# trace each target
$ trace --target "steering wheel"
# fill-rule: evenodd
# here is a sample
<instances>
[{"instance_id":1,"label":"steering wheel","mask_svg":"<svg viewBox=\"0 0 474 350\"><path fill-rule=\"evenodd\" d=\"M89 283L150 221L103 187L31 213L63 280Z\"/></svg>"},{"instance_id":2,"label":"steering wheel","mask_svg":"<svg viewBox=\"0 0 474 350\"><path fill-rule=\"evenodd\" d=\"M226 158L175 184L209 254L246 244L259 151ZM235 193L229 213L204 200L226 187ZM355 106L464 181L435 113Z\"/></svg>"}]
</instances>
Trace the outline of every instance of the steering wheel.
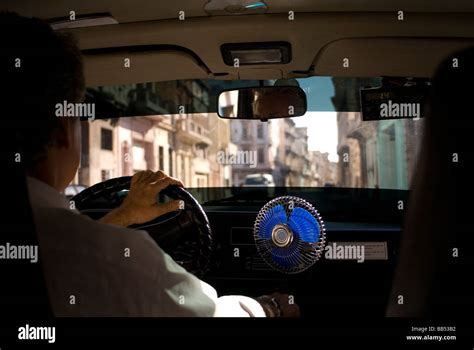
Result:
<instances>
[{"instance_id":1,"label":"steering wheel","mask_svg":"<svg viewBox=\"0 0 474 350\"><path fill-rule=\"evenodd\" d=\"M163 215L149 222L142 224L129 227L147 231L160 247L189 272L201 277L205 273L208 266L212 250L212 233L207 216L199 202L187 191L180 187L172 185L161 191L160 196L164 195L172 199L183 200L185 204L185 209L178 212L174 212ZM71 199L79 212L96 220L111 210L119 206L130 189L131 176L125 176L104 181L82 191Z\"/></svg>"}]
</instances>

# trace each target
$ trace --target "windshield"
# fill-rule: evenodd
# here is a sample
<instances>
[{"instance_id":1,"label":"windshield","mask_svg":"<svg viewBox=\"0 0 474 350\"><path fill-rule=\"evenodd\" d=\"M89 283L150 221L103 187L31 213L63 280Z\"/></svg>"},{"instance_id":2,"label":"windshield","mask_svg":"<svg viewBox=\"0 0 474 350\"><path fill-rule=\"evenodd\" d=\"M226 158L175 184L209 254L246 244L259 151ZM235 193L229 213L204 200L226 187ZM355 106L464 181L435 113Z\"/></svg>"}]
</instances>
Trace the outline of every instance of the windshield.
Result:
<instances>
[{"instance_id":1,"label":"windshield","mask_svg":"<svg viewBox=\"0 0 474 350\"><path fill-rule=\"evenodd\" d=\"M162 170L171 176L180 178L188 188L264 186L289 187L334 187L395 189L404 190L408 189L419 148L423 120L399 119L376 121L361 121L358 90L363 86L378 86L380 79L312 77L296 80L307 96L308 112L301 117L274 119L264 122L257 120L232 120L219 118L216 113L216 97L220 91L237 86L258 86L259 82L197 80L136 84L91 88L87 91L87 100L96 104L96 116L83 122L82 135L83 143L81 164L74 182L87 186L118 176L132 175L141 170ZM273 85L275 81L265 81L266 85Z\"/></svg>"}]
</instances>

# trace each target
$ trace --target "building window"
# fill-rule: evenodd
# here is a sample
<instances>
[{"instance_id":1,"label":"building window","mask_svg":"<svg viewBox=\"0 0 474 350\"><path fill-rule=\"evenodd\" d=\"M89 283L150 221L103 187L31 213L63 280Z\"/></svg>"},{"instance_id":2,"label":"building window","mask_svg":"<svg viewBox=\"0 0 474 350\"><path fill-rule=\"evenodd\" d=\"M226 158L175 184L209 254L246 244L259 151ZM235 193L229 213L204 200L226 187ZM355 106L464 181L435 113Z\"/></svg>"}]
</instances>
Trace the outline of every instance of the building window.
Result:
<instances>
[{"instance_id":1,"label":"building window","mask_svg":"<svg viewBox=\"0 0 474 350\"><path fill-rule=\"evenodd\" d=\"M89 167L89 136L90 132L89 123L85 123L82 125L81 132L82 145L81 152L80 167L83 168Z\"/></svg>"},{"instance_id":2,"label":"building window","mask_svg":"<svg viewBox=\"0 0 474 350\"><path fill-rule=\"evenodd\" d=\"M242 138L245 140L249 139L248 138L248 131L247 126L246 124L242 124Z\"/></svg>"},{"instance_id":3,"label":"building window","mask_svg":"<svg viewBox=\"0 0 474 350\"><path fill-rule=\"evenodd\" d=\"M105 181L111 178L112 177L111 174L111 170L107 170L103 169L101 171L101 181Z\"/></svg>"},{"instance_id":4,"label":"building window","mask_svg":"<svg viewBox=\"0 0 474 350\"><path fill-rule=\"evenodd\" d=\"M196 180L196 184L198 188L205 187L209 186L208 185L207 183L208 183L207 175L198 173L195 174Z\"/></svg>"},{"instance_id":5,"label":"building window","mask_svg":"<svg viewBox=\"0 0 474 350\"><path fill-rule=\"evenodd\" d=\"M169 176L173 176L173 149L171 148L168 149L169 161L169 169L168 174Z\"/></svg>"},{"instance_id":6,"label":"building window","mask_svg":"<svg viewBox=\"0 0 474 350\"><path fill-rule=\"evenodd\" d=\"M185 163L185 158L182 154L180 157L181 169L181 174L179 176L185 183L187 180L185 168L186 164Z\"/></svg>"},{"instance_id":7,"label":"building window","mask_svg":"<svg viewBox=\"0 0 474 350\"><path fill-rule=\"evenodd\" d=\"M164 171L164 150L163 146L159 146L158 152L159 162L159 170Z\"/></svg>"},{"instance_id":8,"label":"building window","mask_svg":"<svg viewBox=\"0 0 474 350\"><path fill-rule=\"evenodd\" d=\"M203 144L197 144L195 147L196 156L200 158L207 158L207 146Z\"/></svg>"},{"instance_id":9,"label":"building window","mask_svg":"<svg viewBox=\"0 0 474 350\"><path fill-rule=\"evenodd\" d=\"M264 134L263 125L259 124L257 127L257 137L258 139L262 139L264 138Z\"/></svg>"},{"instance_id":10,"label":"building window","mask_svg":"<svg viewBox=\"0 0 474 350\"><path fill-rule=\"evenodd\" d=\"M106 150L113 150L113 137L112 130L105 128L101 128L101 149Z\"/></svg>"},{"instance_id":11,"label":"building window","mask_svg":"<svg viewBox=\"0 0 474 350\"><path fill-rule=\"evenodd\" d=\"M264 150L263 148L259 148L258 150L257 159L259 164L261 164L265 163Z\"/></svg>"}]
</instances>

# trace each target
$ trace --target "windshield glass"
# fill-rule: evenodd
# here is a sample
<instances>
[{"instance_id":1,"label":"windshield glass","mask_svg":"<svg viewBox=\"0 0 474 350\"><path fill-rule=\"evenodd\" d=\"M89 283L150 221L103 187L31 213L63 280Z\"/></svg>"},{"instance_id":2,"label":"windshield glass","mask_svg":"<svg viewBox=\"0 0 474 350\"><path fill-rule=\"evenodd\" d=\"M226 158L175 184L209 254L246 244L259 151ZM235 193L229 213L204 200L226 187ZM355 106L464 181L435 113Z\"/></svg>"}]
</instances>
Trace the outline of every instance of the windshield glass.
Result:
<instances>
[{"instance_id":1,"label":"windshield glass","mask_svg":"<svg viewBox=\"0 0 474 350\"><path fill-rule=\"evenodd\" d=\"M232 120L219 118L216 113L216 98L221 90L243 86L259 86L258 81L223 81L201 80L175 81L89 88L86 101L95 103L95 117L83 122L82 135L83 143L81 164L74 183L88 186L115 177L129 175L141 170L162 170L171 176L182 179L187 188L230 187L344 187L355 188L408 189L419 148L423 120L399 119L376 121L362 121L360 116L359 87L380 85L380 79L312 77L296 80L307 96L308 112L300 117L274 119L264 122L257 120ZM265 81L265 85L273 85L275 81Z\"/></svg>"}]
</instances>

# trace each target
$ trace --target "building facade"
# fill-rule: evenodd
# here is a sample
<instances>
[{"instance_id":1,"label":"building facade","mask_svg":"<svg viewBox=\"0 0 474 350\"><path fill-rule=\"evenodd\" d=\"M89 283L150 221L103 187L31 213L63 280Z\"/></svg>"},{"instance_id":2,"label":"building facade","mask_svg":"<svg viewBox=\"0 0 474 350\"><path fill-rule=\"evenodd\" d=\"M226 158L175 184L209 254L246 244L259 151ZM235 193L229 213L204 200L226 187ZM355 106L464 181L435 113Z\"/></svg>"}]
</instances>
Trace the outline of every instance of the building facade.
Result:
<instances>
[{"instance_id":1,"label":"building facade","mask_svg":"<svg viewBox=\"0 0 474 350\"><path fill-rule=\"evenodd\" d=\"M342 187L361 187L370 188L403 189L408 188L412 178L419 149L422 130L423 120L398 119L377 121L362 121L360 112L339 112L338 117L338 131L339 135L338 144L339 165L338 170L338 185Z\"/></svg>"},{"instance_id":2,"label":"building facade","mask_svg":"<svg viewBox=\"0 0 474 350\"><path fill-rule=\"evenodd\" d=\"M209 99L206 85L191 81L186 83L173 81L160 84L160 96L153 92L158 88L153 84L140 84L125 86L98 88L93 92L102 97L98 100L109 104L101 110L110 110L111 117L123 114L135 116L95 120L83 123L82 136L83 147L80 166L75 182L88 186L118 176L132 175L138 171L150 169L154 171L161 170L172 176L180 178L188 187L226 186L231 180L231 166L218 164L215 155L217 149L232 148L228 121L221 120L216 114L206 113L193 113L194 110L206 110ZM165 113L174 110L180 113ZM149 115L154 112L161 115Z\"/></svg>"}]
</instances>

